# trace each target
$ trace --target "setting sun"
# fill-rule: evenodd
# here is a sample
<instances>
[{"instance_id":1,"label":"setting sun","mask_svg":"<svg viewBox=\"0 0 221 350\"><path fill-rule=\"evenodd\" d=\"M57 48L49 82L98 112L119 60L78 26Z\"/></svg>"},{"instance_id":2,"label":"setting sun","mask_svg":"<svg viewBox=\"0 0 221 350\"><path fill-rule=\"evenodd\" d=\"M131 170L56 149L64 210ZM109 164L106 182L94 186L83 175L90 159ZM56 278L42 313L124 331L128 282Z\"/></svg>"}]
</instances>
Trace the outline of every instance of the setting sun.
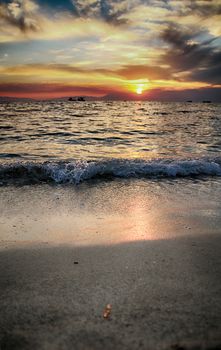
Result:
<instances>
[{"instance_id":1,"label":"setting sun","mask_svg":"<svg viewBox=\"0 0 221 350\"><path fill-rule=\"evenodd\" d=\"M143 87L142 86L138 86L136 90L137 95L138 94L142 94L143 90Z\"/></svg>"}]
</instances>

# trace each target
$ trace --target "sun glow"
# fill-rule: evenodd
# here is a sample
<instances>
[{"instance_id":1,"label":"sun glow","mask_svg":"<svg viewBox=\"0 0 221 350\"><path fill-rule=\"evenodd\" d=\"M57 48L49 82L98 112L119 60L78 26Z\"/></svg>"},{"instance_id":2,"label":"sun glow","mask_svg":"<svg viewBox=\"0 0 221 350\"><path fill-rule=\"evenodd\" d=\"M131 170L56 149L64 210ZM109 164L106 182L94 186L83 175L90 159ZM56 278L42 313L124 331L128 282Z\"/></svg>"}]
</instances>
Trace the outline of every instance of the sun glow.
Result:
<instances>
[{"instance_id":1,"label":"sun glow","mask_svg":"<svg viewBox=\"0 0 221 350\"><path fill-rule=\"evenodd\" d=\"M142 94L143 92L143 86L139 85L136 89L136 93L138 94Z\"/></svg>"},{"instance_id":2,"label":"sun glow","mask_svg":"<svg viewBox=\"0 0 221 350\"><path fill-rule=\"evenodd\" d=\"M138 95L141 95L148 89L149 81L148 79L143 79L141 80L142 79L138 80L130 81L130 89L135 93Z\"/></svg>"}]
</instances>

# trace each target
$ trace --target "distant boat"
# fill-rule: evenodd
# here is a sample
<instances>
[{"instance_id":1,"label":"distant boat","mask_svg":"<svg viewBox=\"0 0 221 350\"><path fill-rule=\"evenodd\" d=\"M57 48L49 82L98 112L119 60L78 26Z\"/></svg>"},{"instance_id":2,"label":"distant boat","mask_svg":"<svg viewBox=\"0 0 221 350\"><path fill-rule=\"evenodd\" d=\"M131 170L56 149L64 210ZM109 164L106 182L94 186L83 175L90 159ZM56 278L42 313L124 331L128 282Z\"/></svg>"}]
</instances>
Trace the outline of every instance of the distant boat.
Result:
<instances>
[{"instance_id":1,"label":"distant boat","mask_svg":"<svg viewBox=\"0 0 221 350\"><path fill-rule=\"evenodd\" d=\"M203 103L211 103L211 101L209 100L203 100Z\"/></svg>"},{"instance_id":2,"label":"distant boat","mask_svg":"<svg viewBox=\"0 0 221 350\"><path fill-rule=\"evenodd\" d=\"M192 103L192 100L188 100L185 102L189 103Z\"/></svg>"},{"instance_id":3,"label":"distant boat","mask_svg":"<svg viewBox=\"0 0 221 350\"><path fill-rule=\"evenodd\" d=\"M78 96L77 101L85 102L85 98L83 97L79 97Z\"/></svg>"},{"instance_id":4,"label":"distant boat","mask_svg":"<svg viewBox=\"0 0 221 350\"><path fill-rule=\"evenodd\" d=\"M85 100L85 98L81 96L80 96L76 98L71 97L67 100L69 101L78 102L84 102Z\"/></svg>"}]
</instances>

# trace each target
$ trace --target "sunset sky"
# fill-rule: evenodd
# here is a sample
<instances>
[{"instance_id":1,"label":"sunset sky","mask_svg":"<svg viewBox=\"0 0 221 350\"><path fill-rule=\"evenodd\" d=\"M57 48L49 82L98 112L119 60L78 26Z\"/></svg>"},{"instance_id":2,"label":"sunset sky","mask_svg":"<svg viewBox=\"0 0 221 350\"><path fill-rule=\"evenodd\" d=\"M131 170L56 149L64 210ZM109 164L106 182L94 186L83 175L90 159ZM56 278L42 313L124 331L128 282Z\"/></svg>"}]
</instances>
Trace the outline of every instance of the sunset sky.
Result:
<instances>
[{"instance_id":1,"label":"sunset sky","mask_svg":"<svg viewBox=\"0 0 221 350\"><path fill-rule=\"evenodd\" d=\"M146 99L191 99L206 99L221 100L221 0L62 0L12 0L4 1L0 0L0 96L43 98L50 98L79 95L86 96L107 96L127 98L139 97Z\"/></svg>"}]
</instances>

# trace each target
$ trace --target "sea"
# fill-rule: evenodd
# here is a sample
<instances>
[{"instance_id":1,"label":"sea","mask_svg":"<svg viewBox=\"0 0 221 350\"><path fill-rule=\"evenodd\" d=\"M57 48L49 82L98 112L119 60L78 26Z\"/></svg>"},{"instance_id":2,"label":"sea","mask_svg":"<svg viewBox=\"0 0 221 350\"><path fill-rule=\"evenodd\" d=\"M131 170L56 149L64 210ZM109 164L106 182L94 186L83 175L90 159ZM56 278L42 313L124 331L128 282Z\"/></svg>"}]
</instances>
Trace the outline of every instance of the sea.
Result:
<instances>
[{"instance_id":1,"label":"sea","mask_svg":"<svg viewBox=\"0 0 221 350\"><path fill-rule=\"evenodd\" d=\"M42 183L79 185L83 182L98 181L108 181L121 178L137 179L137 178L158 180L184 178L202 178L221 177L221 104L208 103L181 103L134 101L89 101L81 102L63 101L0 102L0 182L1 186L12 184L20 185Z\"/></svg>"}]
</instances>

